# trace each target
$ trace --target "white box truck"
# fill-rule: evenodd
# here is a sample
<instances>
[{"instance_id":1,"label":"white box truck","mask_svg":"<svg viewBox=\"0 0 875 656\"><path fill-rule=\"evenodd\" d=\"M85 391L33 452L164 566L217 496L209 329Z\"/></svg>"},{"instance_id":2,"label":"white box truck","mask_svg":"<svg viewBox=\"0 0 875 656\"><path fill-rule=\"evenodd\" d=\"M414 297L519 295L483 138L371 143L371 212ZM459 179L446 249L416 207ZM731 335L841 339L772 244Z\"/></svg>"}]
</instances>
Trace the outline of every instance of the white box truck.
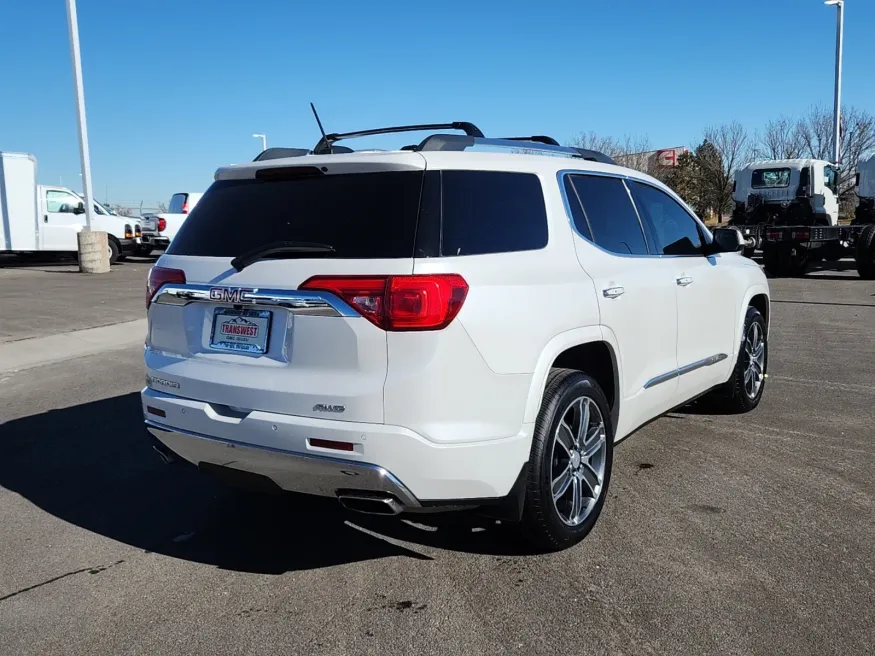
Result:
<instances>
[{"instance_id":1,"label":"white box truck","mask_svg":"<svg viewBox=\"0 0 875 656\"><path fill-rule=\"evenodd\" d=\"M81 198L71 190L64 187L37 185L37 165L35 156L25 153L0 152L0 253L30 254L39 252L78 253L77 233L85 227L85 205ZM107 232L110 262L114 263L124 254L134 252L141 243L141 227L138 221L128 217L119 217L106 213L92 212L92 230Z\"/></svg>"}]
</instances>

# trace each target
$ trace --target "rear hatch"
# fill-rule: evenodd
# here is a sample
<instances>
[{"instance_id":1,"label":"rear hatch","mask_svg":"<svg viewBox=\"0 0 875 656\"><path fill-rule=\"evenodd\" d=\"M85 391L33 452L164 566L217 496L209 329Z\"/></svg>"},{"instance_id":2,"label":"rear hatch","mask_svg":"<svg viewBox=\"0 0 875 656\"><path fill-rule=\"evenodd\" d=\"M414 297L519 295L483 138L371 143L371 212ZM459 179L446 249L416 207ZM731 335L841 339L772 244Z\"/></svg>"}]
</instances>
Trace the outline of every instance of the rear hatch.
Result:
<instances>
[{"instance_id":1,"label":"rear hatch","mask_svg":"<svg viewBox=\"0 0 875 656\"><path fill-rule=\"evenodd\" d=\"M388 153L380 155L340 155L295 159L293 166L281 160L224 169L201 199L153 270L153 288L167 282L154 297L149 310L149 336L146 362L149 372L174 386L174 393L227 408L231 412L256 410L360 422L383 421L383 389L387 371L387 333L374 317L364 318L375 301L367 291L384 276L411 275L425 161L418 153ZM372 276L360 279L363 290L359 296L299 290L300 285L315 276L335 277ZM231 261L249 252L248 261Z\"/></svg>"}]
</instances>

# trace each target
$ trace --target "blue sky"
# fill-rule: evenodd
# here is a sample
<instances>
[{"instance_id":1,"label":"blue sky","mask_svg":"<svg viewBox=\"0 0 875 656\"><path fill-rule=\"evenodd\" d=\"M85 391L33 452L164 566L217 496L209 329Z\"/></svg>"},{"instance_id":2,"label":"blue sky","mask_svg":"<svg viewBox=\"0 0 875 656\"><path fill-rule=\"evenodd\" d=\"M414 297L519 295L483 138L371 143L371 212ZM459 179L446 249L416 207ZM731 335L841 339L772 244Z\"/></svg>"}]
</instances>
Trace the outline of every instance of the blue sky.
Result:
<instances>
[{"instance_id":1,"label":"blue sky","mask_svg":"<svg viewBox=\"0 0 875 656\"><path fill-rule=\"evenodd\" d=\"M737 119L752 129L774 116L799 113L814 103L832 105L835 11L818 0L627 0L414 2L303 0L152 0L145 2L78 0L95 195L110 202L167 201L174 191L205 189L218 165L251 160L260 148L253 132L267 132L269 145L312 146L319 136L307 102L314 101L329 132L393 124L461 120L475 121L488 135L550 134L564 143L583 130L619 136L647 134L653 147L695 144L704 126ZM79 187L78 148L70 57L64 0L30 0L0 4L0 150L33 152L38 158L40 182ZM847 0L846 9L844 102L875 113L875 73L871 53L875 24L875 1ZM375 146L402 146L402 142L370 142Z\"/></svg>"}]
</instances>

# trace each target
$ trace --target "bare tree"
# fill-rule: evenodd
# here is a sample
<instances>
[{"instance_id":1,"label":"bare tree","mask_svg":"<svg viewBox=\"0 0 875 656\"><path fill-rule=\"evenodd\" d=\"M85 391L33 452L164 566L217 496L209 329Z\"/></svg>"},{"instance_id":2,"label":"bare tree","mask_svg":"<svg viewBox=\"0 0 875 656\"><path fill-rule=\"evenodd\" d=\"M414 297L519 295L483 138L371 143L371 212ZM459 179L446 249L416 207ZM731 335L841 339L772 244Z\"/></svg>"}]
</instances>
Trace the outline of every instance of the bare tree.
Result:
<instances>
[{"instance_id":1,"label":"bare tree","mask_svg":"<svg viewBox=\"0 0 875 656\"><path fill-rule=\"evenodd\" d=\"M606 154L613 158L618 164L644 172L650 173L654 167L652 160L653 153L650 148L649 138L645 135L641 136L631 136L627 135L620 139L608 136L600 136L591 131L581 134L571 142L572 146L598 151Z\"/></svg>"},{"instance_id":2,"label":"bare tree","mask_svg":"<svg viewBox=\"0 0 875 656\"><path fill-rule=\"evenodd\" d=\"M749 160L750 148L750 141L745 128L737 120L730 123L706 128L704 132L704 142L696 150L699 191L698 195L716 215L718 222L722 222L722 214L729 210L732 196L732 187L734 172Z\"/></svg>"},{"instance_id":3,"label":"bare tree","mask_svg":"<svg viewBox=\"0 0 875 656\"><path fill-rule=\"evenodd\" d=\"M842 123L841 140L842 164L839 185L840 193L847 194L851 192L855 173L860 160L875 150L875 117L866 111L849 107L842 109ZM822 107L812 107L806 116L802 117L797 124L797 131L803 156L830 161L833 155L834 124L832 110Z\"/></svg>"},{"instance_id":4,"label":"bare tree","mask_svg":"<svg viewBox=\"0 0 875 656\"><path fill-rule=\"evenodd\" d=\"M752 148L752 157L758 159L790 159L799 157L803 149L803 144L797 122L787 116L782 116L777 119L768 122L762 135L758 135L757 141Z\"/></svg>"}]
</instances>

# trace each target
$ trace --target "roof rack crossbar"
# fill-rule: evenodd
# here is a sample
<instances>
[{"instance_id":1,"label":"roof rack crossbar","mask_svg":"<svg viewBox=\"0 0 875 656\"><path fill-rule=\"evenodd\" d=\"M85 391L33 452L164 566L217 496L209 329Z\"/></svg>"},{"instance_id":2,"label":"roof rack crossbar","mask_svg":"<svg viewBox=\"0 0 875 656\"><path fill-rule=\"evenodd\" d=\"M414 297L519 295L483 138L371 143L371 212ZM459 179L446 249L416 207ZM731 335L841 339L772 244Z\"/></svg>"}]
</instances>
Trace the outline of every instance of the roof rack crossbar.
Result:
<instances>
[{"instance_id":1,"label":"roof rack crossbar","mask_svg":"<svg viewBox=\"0 0 875 656\"><path fill-rule=\"evenodd\" d=\"M480 138L484 136L481 130L471 122L451 122L453 123L429 124L411 125L380 128L343 133L331 133L322 138L313 149L313 154L327 154L331 152L331 147L335 142L346 139L378 135L417 131L426 131L451 129L464 131L467 136Z\"/></svg>"}]
</instances>

